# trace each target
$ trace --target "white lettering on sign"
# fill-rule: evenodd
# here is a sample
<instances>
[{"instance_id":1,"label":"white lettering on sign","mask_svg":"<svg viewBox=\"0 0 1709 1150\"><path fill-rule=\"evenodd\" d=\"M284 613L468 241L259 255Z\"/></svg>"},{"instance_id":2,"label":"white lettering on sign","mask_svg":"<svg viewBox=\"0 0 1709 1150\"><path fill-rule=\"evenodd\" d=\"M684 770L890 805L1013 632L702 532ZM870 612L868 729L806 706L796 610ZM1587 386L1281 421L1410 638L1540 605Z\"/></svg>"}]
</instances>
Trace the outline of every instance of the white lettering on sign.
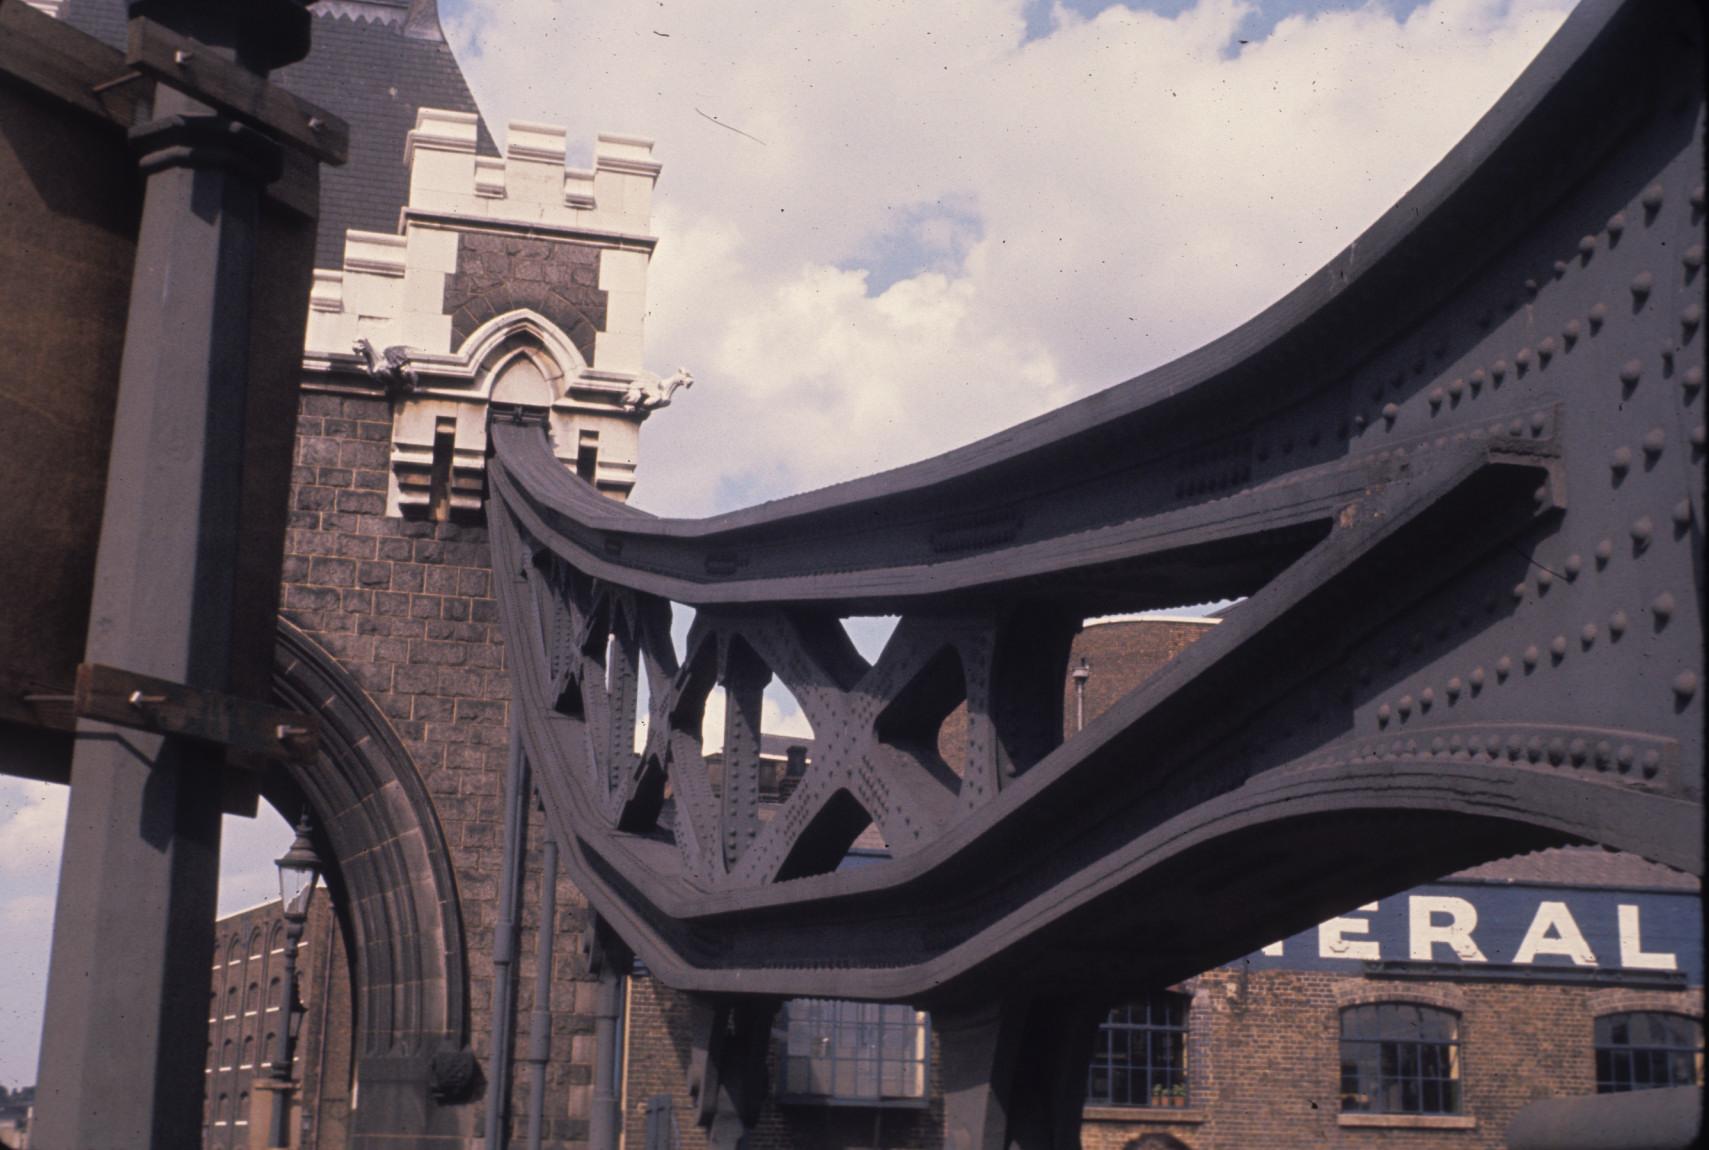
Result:
<instances>
[{"instance_id":1,"label":"white lettering on sign","mask_svg":"<svg viewBox=\"0 0 1709 1150\"><path fill-rule=\"evenodd\" d=\"M1349 934L1369 934L1370 920L1342 917L1336 917L1319 925L1319 956L1326 958L1344 958L1376 961L1380 959L1380 943L1373 939L1356 940L1345 938ZM1380 904L1373 902L1362 905L1358 909L1364 912L1377 912Z\"/></svg>"},{"instance_id":2,"label":"white lettering on sign","mask_svg":"<svg viewBox=\"0 0 1709 1150\"><path fill-rule=\"evenodd\" d=\"M1576 966L1597 966L1597 960L1566 903L1557 901L1543 901L1539 905L1536 913L1515 955L1514 962L1518 964L1530 964L1538 954L1562 955L1570 958Z\"/></svg>"},{"instance_id":3,"label":"white lettering on sign","mask_svg":"<svg viewBox=\"0 0 1709 1150\"><path fill-rule=\"evenodd\" d=\"M1433 950L1436 943L1446 944L1463 962L1485 962L1486 958L1472 938L1472 931L1477 928L1478 914L1475 905L1464 899L1446 896L1410 896L1409 903L1410 958L1415 961L1434 961ZM1448 921L1440 924L1435 920L1438 915L1446 916Z\"/></svg>"},{"instance_id":4,"label":"white lettering on sign","mask_svg":"<svg viewBox=\"0 0 1709 1150\"><path fill-rule=\"evenodd\" d=\"M1640 922L1640 909L1637 905L1621 904L1617 907L1620 959L1622 967L1633 969L1673 971L1677 969L1677 959L1674 953L1660 952L1648 953L1643 950Z\"/></svg>"}]
</instances>

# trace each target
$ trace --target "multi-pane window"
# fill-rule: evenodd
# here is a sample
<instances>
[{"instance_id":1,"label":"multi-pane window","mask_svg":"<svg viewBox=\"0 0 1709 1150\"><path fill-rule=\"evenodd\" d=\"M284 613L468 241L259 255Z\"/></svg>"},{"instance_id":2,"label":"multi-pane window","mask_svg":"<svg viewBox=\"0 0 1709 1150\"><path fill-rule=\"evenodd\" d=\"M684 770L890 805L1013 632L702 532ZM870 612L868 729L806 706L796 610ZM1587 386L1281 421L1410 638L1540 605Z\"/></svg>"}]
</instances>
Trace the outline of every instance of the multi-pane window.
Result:
<instances>
[{"instance_id":1,"label":"multi-pane window","mask_svg":"<svg viewBox=\"0 0 1709 1150\"><path fill-rule=\"evenodd\" d=\"M1187 1100L1187 1014L1190 997L1179 993L1161 992L1115 1008L1099 1028L1088 1073L1087 1104L1097 1106L1183 1106Z\"/></svg>"},{"instance_id":2,"label":"multi-pane window","mask_svg":"<svg viewBox=\"0 0 1709 1150\"><path fill-rule=\"evenodd\" d=\"M1461 1112L1459 1020L1453 1012L1407 1003L1381 1003L1347 1008L1341 1012L1341 1090L1343 1111L1374 1113L1447 1114Z\"/></svg>"},{"instance_id":3,"label":"multi-pane window","mask_svg":"<svg viewBox=\"0 0 1709 1150\"><path fill-rule=\"evenodd\" d=\"M928 1016L907 1006L820 999L794 999L786 1004L781 1094L801 1098L817 1098L832 1101L874 1103L925 1099L927 1084Z\"/></svg>"},{"instance_id":4,"label":"multi-pane window","mask_svg":"<svg viewBox=\"0 0 1709 1150\"><path fill-rule=\"evenodd\" d=\"M1705 1047L1702 1023L1686 1016L1657 1012L1631 1012L1598 1017L1594 1024L1597 1091L1603 1093L1703 1084Z\"/></svg>"}]
</instances>

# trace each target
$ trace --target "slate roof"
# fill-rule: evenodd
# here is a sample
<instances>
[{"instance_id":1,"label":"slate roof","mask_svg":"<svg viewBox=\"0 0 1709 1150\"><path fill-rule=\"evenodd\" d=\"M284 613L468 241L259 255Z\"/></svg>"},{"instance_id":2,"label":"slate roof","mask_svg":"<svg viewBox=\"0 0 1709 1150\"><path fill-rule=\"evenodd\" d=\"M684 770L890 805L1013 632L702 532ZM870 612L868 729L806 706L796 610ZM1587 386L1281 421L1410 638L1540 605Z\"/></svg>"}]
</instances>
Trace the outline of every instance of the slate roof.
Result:
<instances>
[{"instance_id":1,"label":"slate roof","mask_svg":"<svg viewBox=\"0 0 1709 1150\"><path fill-rule=\"evenodd\" d=\"M479 113L473 95L442 33L434 0L323 0L315 5L310 57L273 75L285 88L347 120L351 128L350 160L343 168L323 168L321 209L316 266L341 267L344 231L350 228L395 233L408 192L408 172L403 163L405 136L414 125L417 109L424 106ZM61 18L112 46L124 48L127 0L67 0ZM484 154L497 154L484 120L478 126L478 149Z\"/></svg>"}]
</instances>

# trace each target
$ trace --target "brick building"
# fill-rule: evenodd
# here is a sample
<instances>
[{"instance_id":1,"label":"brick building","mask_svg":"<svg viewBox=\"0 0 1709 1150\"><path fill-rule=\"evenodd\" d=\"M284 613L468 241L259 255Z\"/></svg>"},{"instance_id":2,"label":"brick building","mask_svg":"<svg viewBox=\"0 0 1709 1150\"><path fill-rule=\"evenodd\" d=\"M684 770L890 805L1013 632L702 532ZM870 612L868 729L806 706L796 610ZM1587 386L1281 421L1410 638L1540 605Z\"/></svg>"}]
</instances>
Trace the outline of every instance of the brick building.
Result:
<instances>
[{"instance_id":1,"label":"brick building","mask_svg":"<svg viewBox=\"0 0 1709 1150\"><path fill-rule=\"evenodd\" d=\"M689 1005L603 948L579 894L554 872L544 823L512 756L506 670L483 515L488 418L532 418L550 426L561 462L618 500L637 482L640 424L686 381L645 371L643 323L654 163L646 139L601 135L589 170L567 169L563 129L515 122L499 155L443 39L432 0L323 0L315 5L315 53L279 80L352 122L351 166L327 175L298 419L276 685L281 702L321 713L327 770L319 783L273 776L265 793L284 810L313 809L330 869L319 934L309 932L297 1145L376 1145L403 1131L415 1146L588 1145L613 1121L629 1148L705 1146L687 1090ZM1592 1090L1599 1067L1701 1078L1702 951L1694 882L1632 860L1570 850L1481 869L1364 909L1174 988L1140 988L1106 1025L1088 1069L1087 1147L1132 1150L1249 1146L1499 1146L1508 1119L1530 1097ZM774 1088L751 1142L762 1147L936 1147L943 1144L942 1088L929 1017L899 1006L793 1001L779 1014L767 1071ZM214 969L208 1146L237 1146L242 1097L264 1059L272 953L270 909L223 922ZM1064 688L1070 724L1088 723L1211 623L1155 619L1092 624L1077 639ZM123 39L122 0L64 0L59 15L113 42ZM958 721L951 713L938 742L953 770ZM788 746L775 748L779 794L790 779ZM1454 913L1489 901L1479 928Z\"/></svg>"}]
</instances>

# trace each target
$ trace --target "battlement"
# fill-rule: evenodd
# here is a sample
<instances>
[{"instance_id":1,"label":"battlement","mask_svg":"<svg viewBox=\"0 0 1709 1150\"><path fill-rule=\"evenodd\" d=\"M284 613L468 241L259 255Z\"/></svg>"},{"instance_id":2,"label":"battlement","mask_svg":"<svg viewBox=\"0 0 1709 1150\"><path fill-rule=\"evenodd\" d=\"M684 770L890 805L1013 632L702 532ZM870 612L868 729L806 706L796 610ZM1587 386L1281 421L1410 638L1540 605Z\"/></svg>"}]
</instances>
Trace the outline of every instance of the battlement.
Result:
<instances>
[{"instance_id":1,"label":"battlement","mask_svg":"<svg viewBox=\"0 0 1709 1150\"><path fill-rule=\"evenodd\" d=\"M406 143L405 162L411 169L410 211L447 212L494 220L543 224L570 229L630 234L644 232L650 223L652 191L661 167L652 157L653 140L642 137L601 132L596 141L591 169L566 169L567 131L561 126L525 121L511 121L503 158L476 155L476 120L472 114L422 108Z\"/></svg>"},{"instance_id":2,"label":"battlement","mask_svg":"<svg viewBox=\"0 0 1709 1150\"><path fill-rule=\"evenodd\" d=\"M537 408L547 415L563 461L614 497L625 498L635 479L639 423L678 387L644 370L643 358L646 276L655 239L649 233L652 189L660 170L648 138L600 134L591 170L566 169L567 131L559 125L512 121L503 158L477 155L477 118L471 113L422 108L402 148L412 190L397 234L349 230L340 267L315 270L304 353L310 387L387 387L393 412L391 512L442 502L430 489L435 474L450 474L452 508L477 509L484 481L486 409L494 401ZM435 465L435 453L453 453L444 467Z\"/></svg>"}]
</instances>

